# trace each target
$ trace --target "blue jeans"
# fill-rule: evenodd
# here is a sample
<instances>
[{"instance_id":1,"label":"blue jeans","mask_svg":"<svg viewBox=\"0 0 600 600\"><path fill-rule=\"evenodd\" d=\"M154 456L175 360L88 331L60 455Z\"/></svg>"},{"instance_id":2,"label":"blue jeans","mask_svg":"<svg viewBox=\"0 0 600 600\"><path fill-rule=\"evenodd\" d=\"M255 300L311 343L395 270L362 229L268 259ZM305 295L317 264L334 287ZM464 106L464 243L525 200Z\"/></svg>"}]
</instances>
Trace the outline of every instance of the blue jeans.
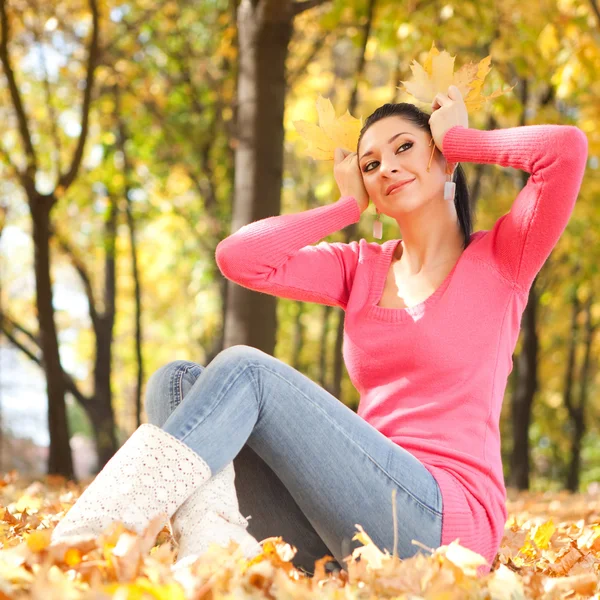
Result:
<instances>
[{"instance_id":1,"label":"blue jeans","mask_svg":"<svg viewBox=\"0 0 600 600\"><path fill-rule=\"evenodd\" d=\"M345 568L345 558L361 543L352 540L359 523L378 547L394 551L392 491L396 489L397 551L399 558L407 558L423 550L410 542L414 539L433 549L441 544L442 496L436 480L416 457L391 441L316 383L283 362L255 348L239 345L223 350L205 367L183 360L167 364L152 375L147 385L146 410L149 422L159 426L185 443L206 461L214 474L233 460L236 476L235 483L241 514L249 519L248 531L259 540L278 535L298 549L294 564L309 572L313 571L315 561L329 553Z\"/></svg>"}]
</instances>

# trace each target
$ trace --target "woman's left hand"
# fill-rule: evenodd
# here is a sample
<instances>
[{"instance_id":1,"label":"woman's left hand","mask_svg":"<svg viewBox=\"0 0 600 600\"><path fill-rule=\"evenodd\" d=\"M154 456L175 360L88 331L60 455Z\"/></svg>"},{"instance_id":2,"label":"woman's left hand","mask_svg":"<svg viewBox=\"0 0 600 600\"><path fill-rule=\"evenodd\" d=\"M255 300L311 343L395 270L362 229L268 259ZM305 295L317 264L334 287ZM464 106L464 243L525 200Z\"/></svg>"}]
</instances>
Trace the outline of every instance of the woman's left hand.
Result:
<instances>
[{"instance_id":1,"label":"woman's left hand","mask_svg":"<svg viewBox=\"0 0 600 600\"><path fill-rule=\"evenodd\" d=\"M438 93L433 100L432 107L433 111L429 119L429 123L434 141L439 150L443 153L443 139L446 133L453 127L458 125L468 128L468 113L461 93L458 87L451 85L448 89L448 94Z\"/></svg>"}]
</instances>

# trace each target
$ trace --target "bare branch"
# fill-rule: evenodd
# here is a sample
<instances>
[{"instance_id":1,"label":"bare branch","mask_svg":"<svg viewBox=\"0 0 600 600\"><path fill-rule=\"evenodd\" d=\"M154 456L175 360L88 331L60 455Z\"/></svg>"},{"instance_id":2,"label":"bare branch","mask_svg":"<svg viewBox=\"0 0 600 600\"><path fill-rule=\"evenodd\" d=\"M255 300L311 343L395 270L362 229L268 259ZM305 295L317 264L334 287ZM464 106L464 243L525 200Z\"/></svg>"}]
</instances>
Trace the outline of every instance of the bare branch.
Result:
<instances>
[{"instance_id":1,"label":"bare branch","mask_svg":"<svg viewBox=\"0 0 600 600\"><path fill-rule=\"evenodd\" d=\"M12 173L13 176L20 180L23 185L24 181L24 175L12 161L7 151L0 145L0 156L4 161L6 165Z\"/></svg>"},{"instance_id":2,"label":"bare branch","mask_svg":"<svg viewBox=\"0 0 600 600\"><path fill-rule=\"evenodd\" d=\"M41 350L41 344L38 336L16 321L10 317L0 312L0 318L8 324L11 328L19 331L23 334L33 343Z\"/></svg>"},{"instance_id":3,"label":"bare branch","mask_svg":"<svg viewBox=\"0 0 600 600\"><path fill-rule=\"evenodd\" d=\"M43 367L42 357L37 356L23 344L17 340L13 333L12 327L26 333L29 337L31 334L21 325L4 316L1 329L9 341L18 349L37 365L41 368ZM63 376L65 383L66 390L69 392L83 405L89 404L91 400L80 391L72 377L63 370ZM11 327L7 327L6 322L10 323Z\"/></svg>"},{"instance_id":4,"label":"bare branch","mask_svg":"<svg viewBox=\"0 0 600 600\"><path fill-rule=\"evenodd\" d=\"M2 323L2 330L5 335L10 342L18 349L25 354L28 358L41 367L42 365L42 361L41 357L38 357L30 350L18 341L13 335L12 331Z\"/></svg>"},{"instance_id":5,"label":"bare branch","mask_svg":"<svg viewBox=\"0 0 600 600\"><path fill-rule=\"evenodd\" d=\"M12 103L17 115L18 127L27 158L27 164L26 173L28 177L28 181L32 186L28 189L33 189L33 180L37 165L37 159L35 150L33 146L27 118L25 110L16 81L14 71L12 67L8 49L9 35L9 28L8 17L6 11L6 1L0 0L0 28L1 32L0 49L0 58L9 86Z\"/></svg>"},{"instance_id":6,"label":"bare branch","mask_svg":"<svg viewBox=\"0 0 600 600\"><path fill-rule=\"evenodd\" d=\"M293 3L292 6L293 17L297 16L303 12L311 9L321 5L330 0L302 0Z\"/></svg>"},{"instance_id":7,"label":"bare branch","mask_svg":"<svg viewBox=\"0 0 600 600\"><path fill-rule=\"evenodd\" d=\"M90 10L91 8L93 26L88 58L88 62L85 87L82 108L82 116L81 131L71 164L69 171L61 176L59 180L59 186L62 191L68 189L75 179L83 157L84 149L88 133L90 112L95 72L99 58L99 13L97 0L89 0Z\"/></svg>"}]
</instances>

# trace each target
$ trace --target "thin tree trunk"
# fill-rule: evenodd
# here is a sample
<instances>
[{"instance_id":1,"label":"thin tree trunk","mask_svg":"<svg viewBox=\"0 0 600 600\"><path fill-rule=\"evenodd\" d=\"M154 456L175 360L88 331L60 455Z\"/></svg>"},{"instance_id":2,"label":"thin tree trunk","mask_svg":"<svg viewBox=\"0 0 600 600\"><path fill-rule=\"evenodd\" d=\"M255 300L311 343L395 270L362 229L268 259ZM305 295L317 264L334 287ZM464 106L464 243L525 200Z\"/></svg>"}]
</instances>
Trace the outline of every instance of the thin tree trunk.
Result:
<instances>
[{"instance_id":1,"label":"thin tree trunk","mask_svg":"<svg viewBox=\"0 0 600 600\"><path fill-rule=\"evenodd\" d=\"M342 394L341 390L344 367L343 354L343 338L344 334L345 312L338 308L338 315L334 353L333 378L332 395L341 400Z\"/></svg>"},{"instance_id":2,"label":"thin tree trunk","mask_svg":"<svg viewBox=\"0 0 600 600\"><path fill-rule=\"evenodd\" d=\"M538 349L538 341L536 329L536 312L538 300L534 280L529 295L528 303L523 314L521 336L522 334L522 350L516 358L518 377L515 383L515 392L512 397L511 406L512 427L514 444L512 449L510 480L511 485L521 490L529 489L530 479L530 457L529 434L533 401L538 387L537 371Z\"/></svg>"},{"instance_id":3,"label":"thin tree trunk","mask_svg":"<svg viewBox=\"0 0 600 600\"><path fill-rule=\"evenodd\" d=\"M304 327L302 321L302 317L305 311L305 303L301 301L296 301L296 314L294 320L294 332L292 346L292 353L291 366L297 370L301 370L300 359L301 352L303 348L305 336L304 335Z\"/></svg>"},{"instance_id":4,"label":"thin tree trunk","mask_svg":"<svg viewBox=\"0 0 600 600\"><path fill-rule=\"evenodd\" d=\"M513 438L514 442L511 463L510 481L513 486L521 490L529 489L530 477L530 462L529 429L534 398L536 392L538 388L538 360L537 309L538 297L536 288L537 276L532 283L527 304L522 319L522 332L523 340L522 349L516 360L518 364L518 377L515 382L515 391L511 400ZM520 96L523 109L521 113L520 122L521 127L526 125L526 110L529 98L529 87L527 79L521 79ZM529 177L528 173L521 171L519 175L522 187L526 185Z\"/></svg>"},{"instance_id":5,"label":"thin tree trunk","mask_svg":"<svg viewBox=\"0 0 600 600\"><path fill-rule=\"evenodd\" d=\"M140 274L138 264L138 257L135 220L133 216L130 194L130 189L132 168L130 163L126 145L129 135L121 111L120 90L115 86L115 103L118 132L118 146L124 158L124 168L125 188L124 193L127 224L128 225L133 278L134 282L135 316L135 343L136 365L137 370L134 397L136 428L141 425L142 400L142 389L144 374L144 365L142 351L142 320L141 315L142 311Z\"/></svg>"},{"instance_id":6,"label":"thin tree trunk","mask_svg":"<svg viewBox=\"0 0 600 600\"><path fill-rule=\"evenodd\" d=\"M4 435L3 406L1 393L2 389L0 386L0 472L4 472ZM7 213L7 208L3 202L0 206L0 241L4 229ZM0 323L3 319L2 292L2 273L0 273ZM0 349L2 346L2 329L0 326ZM2 373L0 373L0 381L1 377Z\"/></svg>"},{"instance_id":7,"label":"thin tree trunk","mask_svg":"<svg viewBox=\"0 0 600 600\"><path fill-rule=\"evenodd\" d=\"M126 214L129 232L131 257L132 263L132 275L134 282L135 289L134 293L135 301L135 343L136 365L137 371L135 393L134 392L135 402L136 427L141 426L142 398L142 387L144 376L144 364L142 350L142 311L140 274L139 270L135 220L132 211L131 200L126 192Z\"/></svg>"},{"instance_id":8,"label":"thin tree trunk","mask_svg":"<svg viewBox=\"0 0 600 600\"><path fill-rule=\"evenodd\" d=\"M214 339L211 347L206 354L206 366L210 363L224 347L224 336L226 327L227 311L227 296L232 284L223 276L217 268L218 273L215 274L215 277L220 278L220 293L222 301L221 302L221 328L218 335Z\"/></svg>"},{"instance_id":9,"label":"thin tree trunk","mask_svg":"<svg viewBox=\"0 0 600 600\"><path fill-rule=\"evenodd\" d=\"M578 327L577 322L580 309L580 305L577 293L577 287L573 290L571 303L572 304L570 334L568 344L568 353L565 374L565 380L563 392L563 401L568 411L571 420L574 426L577 420L576 415L577 412L573 404L573 399L575 372L576 352L578 344ZM574 430L572 434L571 462L567 477L567 488L570 489L573 484L574 475L573 470L578 468L574 463L578 461L579 448L575 447L577 443Z\"/></svg>"},{"instance_id":10,"label":"thin tree trunk","mask_svg":"<svg viewBox=\"0 0 600 600\"><path fill-rule=\"evenodd\" d=\"M112 364L112 348L115 317L116 295L116 244L118 211L116 195L111 194L108 214L105 223L105 255L104 310L101 315L97 313L93 322L96 341L96 358L94 368L94 397L87 403L87 411L93 424L98 458L98 469L102 468L117 450L114 413L112 405L112 388L111 384Z\"/></svg>"},{"instance_id":11,"label":"thin tree trunk","mask_svg":"<svg viewBox=\"0 0 600 600\"><path fill-rule=\"evenodd\" d=\"M333 311L332 307L328 305L324 305L322 308L322 323L319 358L319 384L325 389L329 389L327 385L327 344L329 329L329 318Z\"/></svg>"},{"instance_id":12,"label":"thin tree trunk","mask_svg":"<svg viewBox=\"0 0 600 600\"><path fill-rule=\"evenodd\" d=\"M362 49L360 56L355 79L355 85L349 103L348 109L350 114L354 115L358 105L359 98L358 93L359 83L364 74L366 63L366 49L371 33L374 19L376 0L369 0L367 8L367 18L363 28ZM335 311L338 315L335 344L334 347L334 356L332 390L332 395L343 401L341 397L342 380L344 371L343 350L343 342L345 318L345 312L339 308ZM344 229L344 242L348 243L357 235L357 223L353 223Z\"/></svg>"},{"instance_id":13,"label":"thin tree trunk","mask_svg":"<svg viewBox=\"0 0 600 600\"><path fill-rule=\"evenodd\" d=\"M582 441L586 432L586 407L589 388L589 378L591 362L591 354L594 336L597 325L593 324L591 310L594 297L590 294L584 307L585 315L585 323L584 356L579 379L579 400L576 406L572 400L573 391L572 380L566 382L564 399L573 425L571 441L571 455L567 477L567 489L573 492L579 491L580 478ZM581 310L576 294L574 294L572 325L572 336L575 337L577 326L577 316ZM574 372L573 364L574 360L569 353L568 371ZM570 341L574 356L575 341Z\"/></svg>"},{"instance_id":14,"label":"thin tree trunk","mask_svg":"<svg viewBox=\"0 0 600 600\"><path fill-rule=\"evenodd\" d=\"M46 376L48 400L48 423L50 442L48 462L48 473L59 474L69 478L74 476L72 457L69 441L70 435L66 409L64 380L60 359L53 301L53 296L50 272L50 211L53 203L50 197L38 195L30 199L30 207L33 225L34 263L36 286L36 306L39 325L40 346L43 354L42 367Z\"/></svg>"},{"instance_id":15,"label":"thin tree trunk","mask_svg":"<svg viewBox=\"0 0 600 600\"><path fill-rule=\"evenodd\" d=\"M114 413L112 406L111 368L112 364L112 319L102 317L95 332L96 342L96 356L94 370L94 396L85 405L85 410L93 425L93 431L97 454L97 469L100 470L110 459L114 454L118 446L115 433L115 426Z\"/></svg>"}]
</instances>

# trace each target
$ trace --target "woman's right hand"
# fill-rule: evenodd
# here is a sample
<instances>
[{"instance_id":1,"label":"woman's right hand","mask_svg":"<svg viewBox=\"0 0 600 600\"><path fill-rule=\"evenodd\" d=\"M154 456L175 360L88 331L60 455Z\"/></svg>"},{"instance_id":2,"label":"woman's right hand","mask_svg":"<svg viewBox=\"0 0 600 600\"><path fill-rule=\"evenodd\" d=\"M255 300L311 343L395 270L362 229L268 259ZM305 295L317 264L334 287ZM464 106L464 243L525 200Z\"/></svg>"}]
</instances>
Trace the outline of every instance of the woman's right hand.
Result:
<instances>
[{"instance_id":1,"label":"woman's right hand","mask_svg":"<svg viewBox=\"0 0 600 600\"><path fill-rule=\"evenodd\" d=\"M358 156L356 152L350 152L341 148L336 148L334 155L334 176L342 197L349 196L354 197L359 206L361 214L369 207L369 199L362 177L358 161Z\"/></svg>"}]
</instances>

